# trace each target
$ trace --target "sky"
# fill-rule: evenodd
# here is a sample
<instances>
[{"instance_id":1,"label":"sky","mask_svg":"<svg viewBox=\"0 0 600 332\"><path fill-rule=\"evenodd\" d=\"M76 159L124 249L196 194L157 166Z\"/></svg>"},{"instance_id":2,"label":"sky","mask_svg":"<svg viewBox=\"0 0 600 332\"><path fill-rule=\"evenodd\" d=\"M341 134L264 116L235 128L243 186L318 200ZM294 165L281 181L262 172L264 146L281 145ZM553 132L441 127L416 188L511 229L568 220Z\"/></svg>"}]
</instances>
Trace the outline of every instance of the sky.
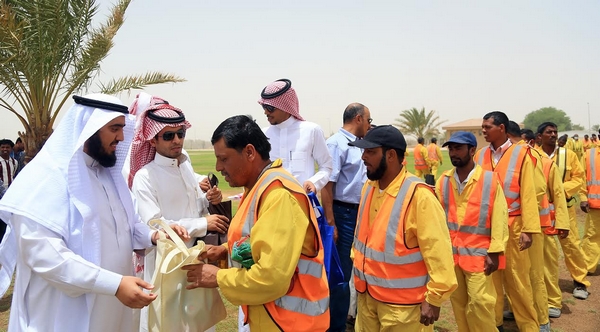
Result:
<instances>
[{"instance_id":1,"label":"sky","mask_svg":"<svg viewBox=\"0 0 600 332\"><path fill-rule=\"evenodd\" d=\"M368 106L375 124L393 124L403 110L414 108L432 110L448 124L482 116L491 110L502 110L513 120L522 122L526 114L543 107L552 106L565 111L574 123L588 127L588 113L591 125L600 124L600 1L351 1L263 1L133 0L127 11L126 21L114 40L115 45L110 55L102 64L102 72L96 80L105 82L114 77L157 71L172 73L185 78L187 82L149 87L144 91L163 98L183 110L192 125L187 138L209 140L215 128L227 117L240 114L251 114L261 126L269 125L257 101L263 88L269 83L280 78L289 78L299 97L301 115L307 120L319 124L327 137L340 128L345 107L354 101ZM4 136L16 138L16 131L23 129L14 115L7 113L0 127ZM101 0L99 17L105 16L113 1ZM129 106L137 91L117 96ZM97 85L93 83L88 92L98 92ZM71 103L60 112L65 113Z\"/></svg>"}]
</instances>

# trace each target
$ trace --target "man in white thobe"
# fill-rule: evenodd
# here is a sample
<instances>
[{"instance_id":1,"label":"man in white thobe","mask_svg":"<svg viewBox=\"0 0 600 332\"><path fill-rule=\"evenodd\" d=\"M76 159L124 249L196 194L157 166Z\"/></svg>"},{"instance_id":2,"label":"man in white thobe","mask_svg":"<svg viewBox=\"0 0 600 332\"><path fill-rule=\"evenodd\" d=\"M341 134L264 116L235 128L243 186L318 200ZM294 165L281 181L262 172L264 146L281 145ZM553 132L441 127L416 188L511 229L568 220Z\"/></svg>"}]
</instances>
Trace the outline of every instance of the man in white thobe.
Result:
<instances>
[{"instance_id":1,"label":"man in white thobe","mask_svg":"<svg viewBox=\"0 0 600 332\"><path fill-rule=\"evenodd\" d=\"M130 169L129 176L132 192L136 200L136 208L142 220L147 223L153 219L161 219L170 224L177 224L185 228L191 236L191 240L185 243L189 247L193 246L196 238L206 236L207 231L227 232L229 220L225 216L215 215L206 215L209 202L217 205L222 199L220 190L216 187L209 189L205 194L198 185L205 177L195 174L188 155L182 152L186 130L191 126L181 110L171 105L163 99L140 92L129 111L137 115L137 123L130 156ZM155 249L147 249L144 261L144 280L150 282L155 269L156 253ZM140 318L140 331L148 331L148 309L143 307Z\"/></svg>"},{"instance_id":2,"label":"man in white thobe","mask_svg":"<svg viewBox=\"0 0 600 332\"><path fill-rule=\"evenodd\" d=\"M134 249L144 249L156 242L157 234L140 221L134 210L133 203L120 169L132 137L132 128L126 107L116 98L106 95L97 94L84 97L74 97L76 104L69 110L43 148L23 171L24 175L17 178L0 203L0 214L9 227L0 248L0 291L3 295L10 284L15 267L17 272L14 286L8 331L131 331L133 324L133 308L141 308L154 300L157 295L144 293L141 288L152 289L152 285L133 275L131 255ZM188 239L184 229L173 227L184 239Z\"/></svg>"},{"instance_id":3,"label":"man in white thobe","mask_svg":"<svg viewBox=\"0 0 600 332\"><path fill-rule=\"evenodd\" d=\"M317 193L329 182L329 178L332 171L332 159L328 150L322 129L316 124L305 120L300 116L298 99L290 80L281 79L266 85L261 94L261 99L257 102L262 106L270 126L263 129L271 145L270 160L282 159L283 167L295 176L307 192ZM315 174L315 161L318 166L318 170Z\"/></svg>"}]
</instances>

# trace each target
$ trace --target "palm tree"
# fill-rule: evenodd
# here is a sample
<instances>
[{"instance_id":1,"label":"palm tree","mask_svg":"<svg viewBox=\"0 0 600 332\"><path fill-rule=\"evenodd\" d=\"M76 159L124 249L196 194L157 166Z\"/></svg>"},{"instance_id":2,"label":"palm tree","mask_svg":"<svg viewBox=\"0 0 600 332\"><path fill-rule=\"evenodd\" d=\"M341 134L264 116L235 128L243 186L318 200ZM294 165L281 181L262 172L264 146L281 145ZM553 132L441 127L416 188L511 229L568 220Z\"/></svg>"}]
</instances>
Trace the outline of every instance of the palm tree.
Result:
<instances>
[{"instance_id":1,"label":"palm tree","mask_svg":"<svg viewBox=\"0 0 600 332\"><path fill-rule=\"evenodd\" d=\"M92 81L99 73L101 61L107 57L113 46L113 39L124 21L124 13L132 0L120 0L112 9L106 21L96 28L92 27L92 20L99 10L95 0L0 0L0 107L14 114L22 122L25 131L17 133L24 141L28 159L34 157L50 135L58 113L72 94L87 91ZM186 80L173 75L157 72L151 72L141 75L128 76L115 79L106 84L99 84L99 90L104 93L113 94L127 90L141 88L148 85L172 82L181 82Z\"/></svg>"},{"instance_id":2,"label":"palm tree","mask_svg":"<svg viewBox=\"0 0 600 332\"><path fill-rule=\"evenodd\" d=\"M399 118L395 119L394 125L399 128L404 135L411 135L416 138L420 137L429 138L439 136L440 134L439 127L446 121L440 121L439 117L435 114L435 110L430 110L427 114L424 107L420 110L413 108L402 111Z\"/></svg>"}]
</instances>

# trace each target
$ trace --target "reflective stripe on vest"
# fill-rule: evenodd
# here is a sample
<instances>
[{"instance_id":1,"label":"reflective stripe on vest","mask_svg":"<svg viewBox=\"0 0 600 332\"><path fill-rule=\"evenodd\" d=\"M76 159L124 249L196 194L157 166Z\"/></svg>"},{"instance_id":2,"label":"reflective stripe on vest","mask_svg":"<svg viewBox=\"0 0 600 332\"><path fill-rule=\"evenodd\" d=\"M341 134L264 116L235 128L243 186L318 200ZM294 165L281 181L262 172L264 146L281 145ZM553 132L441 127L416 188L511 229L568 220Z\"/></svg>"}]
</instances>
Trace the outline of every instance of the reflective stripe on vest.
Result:
<instances>
[{"instance_id":1,"label":"reflective stripe on vest","mask_svg":"<svg viewBox=\"0 0 600 332\"><path fill-rule=\"evenodd\" d=\"M540 203L540 209L539 213L540 219L540 225L542 228L546 227L550 227L552 222L551 211L548 193L551 189L548 183L550 176L550 172L554 163L548 158L541 157L540 161L542 162L542 166L544 177L546 181L547 186L547 190L542 199Z\"/></svg>"},{"instance_id":2,"label":"reflective stripe on vest","mask_svg":"<svg viewBox=\"0 0 600 332\"><path fill-rule=\"evenodd\" d=\"M491 148L489 146L482 148L479 152L476 162L486 170L497 172L500 176L502 182L504 194L507 201L509 215L512 216L520 215L520 170L528 147L521 145L513 145L507 149L513 148L506 169L502 169L503 172L498 171L497 169L500 164L504 162L503 158L500 159L498 165L493 165ZM514 183L516 186L515 190L510 189Z\"/></svg>"},{"instance_id":3,"label":"reflective stripe on vest","mask_svg":"<svg viewBox=\"0 0 600 332\"><path fill-rule=\"evenodd\" d=\"M586 159L587 163L586 168L586 173L587 195L589 207L596 209L600 209L600 167L597 166L600 161L597 157L598 153L598 148L592 148L586 152Z\"/></svg>"},{"instance_id":4,"label":"reflective stripe on vest","mask_svg":"<svg viewBox=\"0 0 600 332\"><path fill-rule=\"evenodd\" d=\"M287 331L292 329L305 330L291 322L305 321L306 325L311 327L328 325L329 319L328 309L329 303L327 280L324 273L323 256L323 251L320 245L321 241L313 210L309 207L310 218L309 227L313 227L315 232L317 256L312 258L304 255L300 255L291 289L284 296L264 305L270 316L280 328ZM237 212L242 213L246 211L243 215L240 238L249 235L257 217L257 205L265 190L276 180L282 181L283 187L293 193L304 194L296 179L290 174L276 168L270 168L262 175L254 186L254 194L249 197L248 206L241 210L243 202ZM243 306L247 320L247 306ZM306 287L311 283L315 287ZM314 279L320 280L315 284ZM295 189L289 185L299 187ZM290 313L281 312L282 309ZM305 203L309 204L307 198ZM299 204L304 203L299 200ZM292 317L288 315L297 315Z\"/></svg>"},{"instance_id":5,"label":"reflective stripe on vest","mask_svg":"<svg viewBox=\"0 0 600 332\"><path fill-rule=\"evenodd\" d=\"M491 220L493 208L493 204L498 188L498 183L493 172L489 171L483 170L477 182L473 183L475 187L468 198L465 214L462 221L459 226L456 203L454 196L455 191L451 189L451 180L448 173L444 173L441 185L442 204L447 217L447 222L450 234L454 259L455 264L461 267L463 270L471 272L480 272L484 270L485 263L485 259L491 240ZM472 206L477 206L476 210Z\"/></svg>"},{"instance_id":6,"label":"reflective stripe on vest","mask_svg":"<svg viewBox=\"0 0 600 332\"><path fill-rule=\"evenodd\" d=\"M361 198L361 202L357 218L357 224L353 247L355 251L354 278L357 291L363 293L368 290L370 295L379 301L398 304L413 304L422 302L426 289L426 285L429 280L429 276L419 248L407 249L403 240L403 226L406 218L405 214L416 188L424 182L413 176L407 176L400 187L396 198L385 197L382 207L378 214L380 222L369 225L369 208L374 189L371 185L367 187ZM380 271L375 276L371 271Z\"/></svg>"}]
</instances>

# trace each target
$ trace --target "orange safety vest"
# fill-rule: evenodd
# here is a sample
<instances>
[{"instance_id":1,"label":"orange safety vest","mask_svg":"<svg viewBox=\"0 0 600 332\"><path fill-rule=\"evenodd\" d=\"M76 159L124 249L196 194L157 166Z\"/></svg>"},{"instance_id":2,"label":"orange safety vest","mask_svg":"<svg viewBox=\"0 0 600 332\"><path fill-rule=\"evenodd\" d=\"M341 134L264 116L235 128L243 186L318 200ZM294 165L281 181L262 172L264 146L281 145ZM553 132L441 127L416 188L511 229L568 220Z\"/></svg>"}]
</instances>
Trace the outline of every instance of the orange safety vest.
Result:
<instances>
[{"instance_id":1,"label":"orange safety vest","mask_svg":"<svg viewBox=\"0 0 600 332\"><path fill-rule=\"evenodd\" d=\"M270 166L260 177L249 193L243 197L237 212L230 225L228 236L229 252L232 252L235 241L249 235L253 226L258 220L258 208L265 191L273 186L286 188L298 200L299 204L303 204L310 213L310 224L315 234L315 241L314 248L317 252L317 256L311 257L301 253L300 257L287 294L271 302L264 304L265 309L278 327L283 331L325 331L329 326L329 294L328 283L324 265L324 254L318 226L314 212L304 191L295 178L279 166L275 167ZM248 323L248 306L243 304L242 309L245 316L245 323ZM259 258L253 253L255 261Z\"/></svg>"},{"instance_id":2,"label":"orange safety vest","mask_svg":"<svg viewBox=\"0 0 600 332\"><path fill-rule=\"evenodd\" d=\"M541 228L552 227L554 226L552 222L550 203L547 193L543 195L542 199L539 203L539 210L540 224ZM543 157L539 151L532 149L529 146L523 145L527 147L528 152L535 167L537 167L538 158L532 154L537 153L542 164L542 170L547 183L549 178L550 172L553 162L551 159Z\"/></svg>"},{"instance_id":3,"label":"orange safety vest","mask_svg":"<svg viewBox=\"0 0 600 332\"><path fill-rule=\"evenodd\" d=\"M426 162L426 161L422 155L421 152L424 147L423 145L419 144L413 149L414 161L415 169L418 170L428 169L429 167Z\"/></svg>"},{"instance_id":4,"label":"orange safety vest","mask_svg":"<svg viewBox=\"0 0 600 332\"><path fill-rule=\"evenodd\" d=\"M585 140L584 138L583 145L584 151L586 151L592 148L593 147L592 145L592 141L590 140Z\"/></svg>"},{"instance_id":5,"label":"orange safety vest","mask_svg":"<svg viewBox=\"0 0 600 332\"><path fill-rule=\"evenodd\" d=\"M598 148L592 148L585 153L587 153L586 158L587 163L586 172L586 181L588 194L587 195L589 207L596 209L600 209L600 159L597 158L599 153Z\"/></svg>"},{"instance_id":6,"label":"orange safety vest","mask_svg":"<svg viewBox=\"0 0 600 332\"><path fill-rule=\"evenodd\" d=\"M397 197L386 197L375 219L370 224L369 214L372 197L374 192L373 187L368 186L365 193L362 197L357 219L356 233L354 241L354 279L357 292L362 293L368 291L373 298L381 302L403 305L413 305L423 302L429 275L419 248L407 248L404 239L404 227L407 211L417 186L433 190L418 178L408 174L400 187Z\"/></svg>"},{"instance_id":7,"label":"orange safety vest","mask_svg":"<svg viewBox=\"0 0 600 332\"><path fill-rule=\"evenodd\" d=\"M439 157L437 151L437 145L432 143L430 144L429 144L427 148L428 152L428 156L430 160L435 161L439 161Z\"/></svg>"},{"instance_id":8,"label":"orange safety vest","mask_svg":"<svg viewBox=\"0 0 600 332\"><path fill-rule=\"evenodd\" d=\"M450 176L444 174L442 179L440 191L442 196L440 200L446 213L446 218L453 249L454 263L464 270L470 272L484 272L485 261L491 240L491 221L493 210L494 201L498 187L499 180L497 174L493 172L484 170L481 174L471 195L468 199L466 210L462 223L459 224L457 213L457 209L454 192L451 185ZM502 269L506 265L503 260Z\"/></svg>"},{"instance_id":9,"label":"orange safety vest","mask_svg":"<svg viewBox=\"0 0 600 332\"><path fill-rule=\"evenodd\" d=\"M507 150L500 159L497 165L493 165L491 150L488 145L481 149L474 160L486 170L493 171L498 173L503 184L503 190L507 201L509 216L519 216L521 212L520 185L520 175L522 166L527 154L528 147L522 145L512 144ZM509 218L509 225L510 227L515 218Z\"/></svg>"}]
</instances>

